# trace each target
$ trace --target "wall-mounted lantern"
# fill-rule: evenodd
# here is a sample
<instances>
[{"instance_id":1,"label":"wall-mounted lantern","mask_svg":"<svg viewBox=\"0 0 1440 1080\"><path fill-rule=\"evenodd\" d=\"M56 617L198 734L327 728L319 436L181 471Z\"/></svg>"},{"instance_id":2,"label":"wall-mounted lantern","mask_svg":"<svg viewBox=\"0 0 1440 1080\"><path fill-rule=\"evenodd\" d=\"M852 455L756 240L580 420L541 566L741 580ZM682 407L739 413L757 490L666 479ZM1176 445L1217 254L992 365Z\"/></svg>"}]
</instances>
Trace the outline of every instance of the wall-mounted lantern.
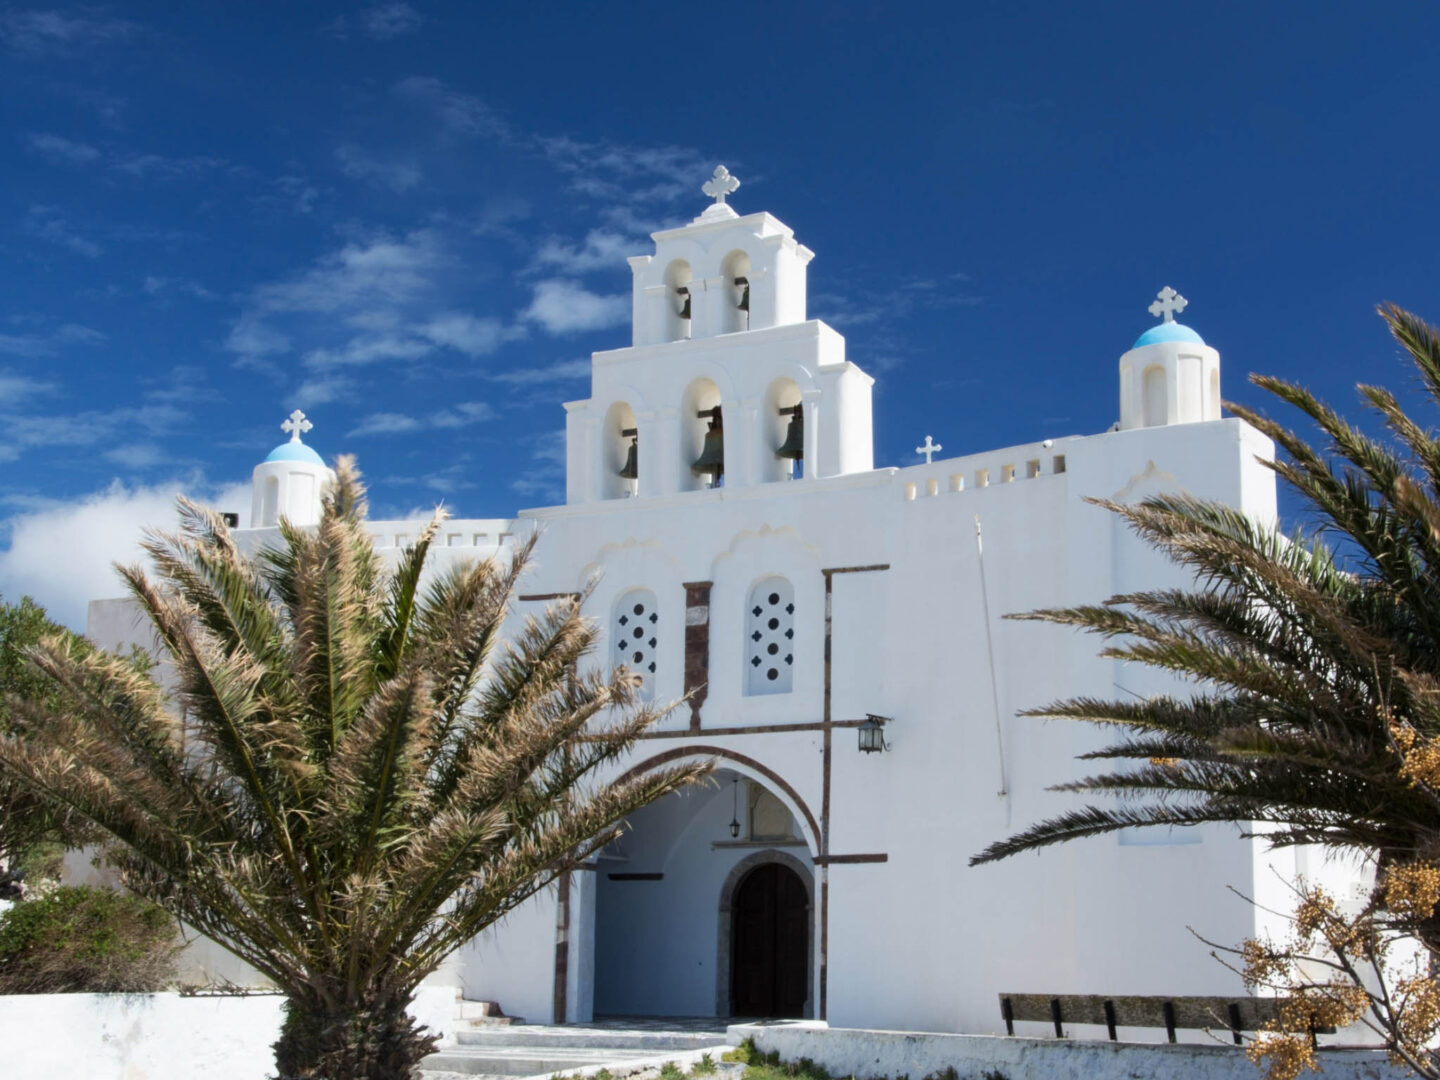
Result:
<instances>
[{"instance_id":1,"label":"wall-mounted lantern","mask_svg":"<svg viewBox=\"0 0 1440 1080\"><path fill-rule=\"evenodd\" d=\"M732 820L729 825L729 829L732 839L738 839L741 829L741 824L738 819L738 775L732 780Z\"/></svg>"},{"instance_id":2,"label":"wall-mounted lantern","mask_svg":"<svg viewBox=\"0 0 1440 1080\"><path fill-rule=\"evenodd\" d=\"M892 721L892 718L867 713L866 719L858 727L858 743L860 752L868 754L889 750L890 746L884 739L883 731L884 725Z\"/></svg>"}]
</instances>

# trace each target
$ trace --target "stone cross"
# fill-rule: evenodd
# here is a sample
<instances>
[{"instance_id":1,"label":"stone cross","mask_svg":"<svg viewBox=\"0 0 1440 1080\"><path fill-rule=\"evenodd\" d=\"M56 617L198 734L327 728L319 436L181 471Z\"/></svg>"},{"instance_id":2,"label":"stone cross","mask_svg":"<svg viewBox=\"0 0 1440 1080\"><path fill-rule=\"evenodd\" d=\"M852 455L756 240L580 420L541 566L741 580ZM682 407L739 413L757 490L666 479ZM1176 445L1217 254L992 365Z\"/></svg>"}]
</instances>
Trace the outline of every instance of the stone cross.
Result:
<instances>
[{"instance_id":1,"label":"stone cross","mask_svg":"<svg viewBox=\"0 0 1440 1080\"><path fill-rule=\"evenodd\" d=\"M720 165L715 168L712 179L706 182L702 187L703 193L714 198L717 204L725 204L727 196L737 190L741 183L738 179L730 174L725 166Z\"/></svg>"},{"instance_id":2,"label":"stone cross","mask_svg":"<svg viewBox=\"0 0 1440 1080\"><path fill-rule=\"evenodd\" d=\"M1169 323L1174 321L1174 315L1184 310L1189 302L1171 287L1165 286L1157 295L1157 300L1151 303L1148 309L1151 314L1158 317L1163 317L1163 321Z\"/></svg>"},{"instance_id":3,"label":"stone cross","mask_svg":"<svg viewBox=\"0 0 1440 1080\"><path fill-rule=\"evenodd\" d=\"M943 445L934 443L931 436L927 434L925 444L914 449L916 453L925 456L927 465L932 463L933 455L943 449Z\"/></svg>"},{"instance_id":4,"label":"stone cross","mask_svg":"<svg viewBox=\"0 0 1440 1080\"><path fill-rule=\"evenodd\" d=\"M282 430L291 433L291 442L300 442L302 433L310 431L313 427L312 423L306 419L305 414L297 408L290 415L288 419L282 422L281 426Z\"/></svg>"}]
</instances>

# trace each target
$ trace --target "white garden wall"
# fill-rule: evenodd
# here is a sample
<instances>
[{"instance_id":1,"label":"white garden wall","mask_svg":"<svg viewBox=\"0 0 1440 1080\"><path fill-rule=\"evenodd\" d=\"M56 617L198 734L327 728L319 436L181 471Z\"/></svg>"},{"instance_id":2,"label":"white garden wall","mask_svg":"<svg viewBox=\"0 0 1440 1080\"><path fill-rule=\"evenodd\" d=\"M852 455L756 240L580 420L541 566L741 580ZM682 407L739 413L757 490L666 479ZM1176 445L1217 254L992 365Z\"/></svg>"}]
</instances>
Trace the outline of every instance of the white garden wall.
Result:
<instances>
[{"instance_id":1,"label":"white garden wall","mask_svg":"<svg viewBox=\"0 0 1440 1080\"><path fill-rule=\"evenodd\" d=\"M5 1046L5 1071L8 1076L35 1078L69 1077L79 1080L260 1080L274 1074L272 1045L278 1036L283 998L278 995L185 997L175 993L151 994L69 994L0 996L0 1046ZM411 1007L411 1014L433 1030L449 1036L455 1010L454 990L447 987L424 987Z\"/></svg>"},{"instance_id":2,"label":"white garden wall","mask_svg":"<svg viewBox=\"0 0 1440 1080\"><path fill-rule=\"evenodd\" d=\"M915 1080L953 1068L958 1080L1200 1080L1256 1080L1261 1074L1238 1047L1219 1045L1163 1045L902 1032L827 1028L819 1023L732 1025L728 1037L734 1045L748 1038L762 1051L778 1053L785 1062L809 1057L834 1075L870 1080L881 1077L908 1077ZM1410 1074L1388 1064L1384 1052L1323 1050L1320 1054L1324 1080L1397 1080Z\"/></svg>"}]
</instances>

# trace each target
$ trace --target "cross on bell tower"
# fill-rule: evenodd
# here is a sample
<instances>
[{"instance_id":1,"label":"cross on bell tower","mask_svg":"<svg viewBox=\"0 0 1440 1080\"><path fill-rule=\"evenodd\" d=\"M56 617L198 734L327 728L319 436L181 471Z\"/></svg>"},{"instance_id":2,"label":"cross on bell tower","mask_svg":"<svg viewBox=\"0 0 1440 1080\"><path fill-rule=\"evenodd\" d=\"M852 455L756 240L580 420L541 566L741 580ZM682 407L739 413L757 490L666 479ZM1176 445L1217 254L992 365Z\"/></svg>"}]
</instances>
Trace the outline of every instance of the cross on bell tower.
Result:
<instances>
[{"instance_id":1,"label":"cross on bell tower","mask_svg":"<svg viewBox=\"0 0 1440 1080\"><path fill-rule=\"evenodd\" d=\"M282 430L291 434L290 442L300 442L302 433L312 430L313 425L306 417L302 410L296 409L290 415L281 425Z\"/></svg>"},{"instance_id":2,"label":"cross on bell tower","mask_svg":"<svg viewBox=\"0 0 1440 1080\"><path fill-rule=\"evenodd\" d=\"M718 165L714 171L712 178L701 187L703 193L714 198L717 204L725 204L728 195L734 193L742 183L730 173L724 165Z\"/></svg>"}]
</instances>

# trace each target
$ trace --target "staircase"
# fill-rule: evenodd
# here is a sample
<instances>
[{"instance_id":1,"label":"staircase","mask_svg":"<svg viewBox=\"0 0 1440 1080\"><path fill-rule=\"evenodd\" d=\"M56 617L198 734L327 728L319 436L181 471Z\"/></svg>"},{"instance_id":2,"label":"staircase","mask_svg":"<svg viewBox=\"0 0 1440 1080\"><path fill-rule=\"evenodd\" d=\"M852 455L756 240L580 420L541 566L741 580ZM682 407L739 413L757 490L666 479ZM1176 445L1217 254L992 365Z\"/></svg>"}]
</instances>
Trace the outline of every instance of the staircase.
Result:
<instances>
[{"instance_id":1,"label":"staircase","mask_svg":"<svg viewBox=\"0 0 1440 1080\"><path fill-rule=\"evenodd\" d=\"M726 1021L713 1019L669 1018L612 1018L586 1024L556 1025L531 1025L505 1016L496 1017L474 1008L467 1017L463 1009L483 1003L464 1002L461 1015L465 1018L456 1028L457 1043L425 1058L420 1067L427 1073L446 1073L494 1077L550 1077L557 1073L571 1073L590 1066L605 1066L617 1079L653 1059L674 1055L683 1072L689 1068L689 1059L707 1050L716 1060L726 1048Z\"/></svg>"}]
</instances>

